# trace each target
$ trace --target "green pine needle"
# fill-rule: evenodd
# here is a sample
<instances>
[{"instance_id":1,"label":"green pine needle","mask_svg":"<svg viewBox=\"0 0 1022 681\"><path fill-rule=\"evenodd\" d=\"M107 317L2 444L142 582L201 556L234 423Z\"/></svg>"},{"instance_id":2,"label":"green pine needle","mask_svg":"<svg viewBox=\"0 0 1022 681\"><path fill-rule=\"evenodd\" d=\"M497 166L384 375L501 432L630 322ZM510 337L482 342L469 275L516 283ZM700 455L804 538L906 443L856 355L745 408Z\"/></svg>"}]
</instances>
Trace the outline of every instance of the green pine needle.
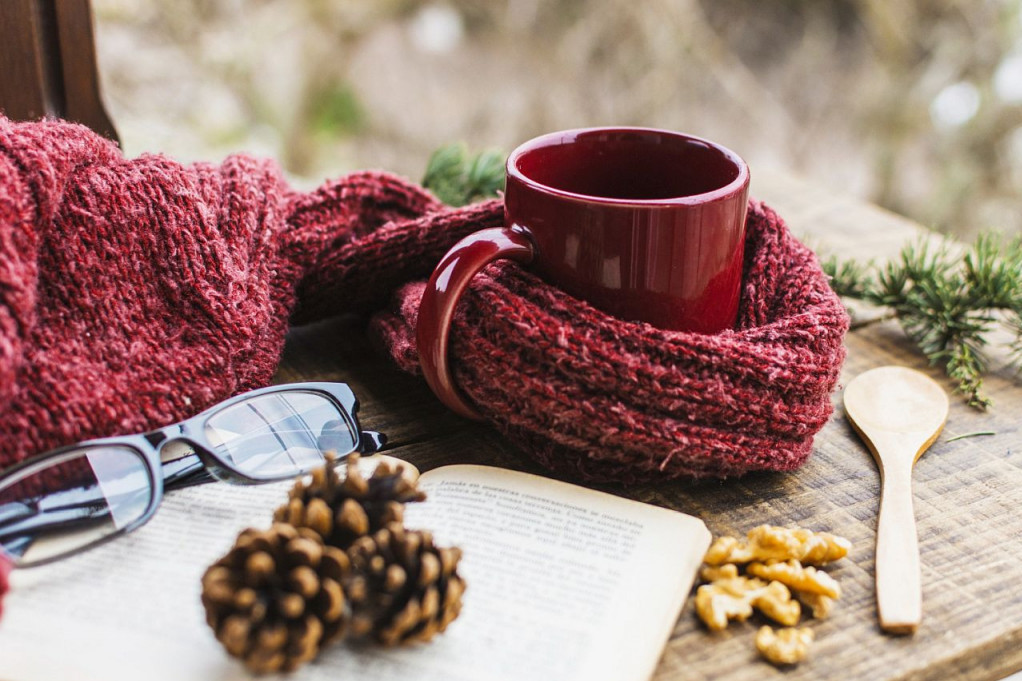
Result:
<instances>
[{"instance_id":1,"label":"green pine needle","mask_svg":"<svg viewBox=\"0 0 1022 681\"><path fill-rule=\"evenodd\" d=\"M422 184L430 190L442 201L453 206L460 206L487 198L495 197L504 188L504 154L495 150L485 150L472 155L464 143L456 143L439 148L430 157Z\"/></svg>"},{"instance_id":2,"label":"green pine needle","mask_svg":"<svg viewBox=\"0 0 1022 681\"><path fill-rule=\"evenodd\" d=\"M974 432L971 432L947 438L944 442L951 442L963 439L981 436L992 436L997 435L997 431L978 431Z\"/></svg>"},{"instance_id":3,"label":"green pine needle","mask_svg":"<svg viewBox=\"0 0 1022 681\"><path fill-rule=\"evenodd\" d=\"M962 257L954 255L946 242L935 248L924 242L905 245L899 258L880 267L832 258L824 262L824 270L831 278L831 286L839 295L860 299L891 309L910 338L931 363L942 366L969 405L985 410L992 402L983 393L983 376L988 367L982 351L992 331L1000 324L1012 332L1014 339L1008 346L1014 364L1022 369L1022 238L1007 240L994 234L983 234Z\"/></svg>"},{"instance_id":4,"label":"green pine needle","mask_svg":"<svg viewBox=\"0 0 1022 681\"><path fill-rule=\"evenodd\" d=\"M831 287L840 295L855 298L863 298L866 291L875 284L869 273L873 263L862 264L852 260L841 261L835 256L831 256L821 262L822 268L831 280Z\"/></svg>"}]
</instances>

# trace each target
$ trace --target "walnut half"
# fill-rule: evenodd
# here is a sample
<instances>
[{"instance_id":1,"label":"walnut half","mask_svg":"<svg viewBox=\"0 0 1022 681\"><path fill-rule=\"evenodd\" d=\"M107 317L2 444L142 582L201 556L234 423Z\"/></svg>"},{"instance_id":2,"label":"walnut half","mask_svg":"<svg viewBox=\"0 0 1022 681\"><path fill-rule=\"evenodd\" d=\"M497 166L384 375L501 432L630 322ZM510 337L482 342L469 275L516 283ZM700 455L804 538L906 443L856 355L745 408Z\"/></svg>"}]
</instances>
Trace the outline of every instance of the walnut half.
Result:
<instances>
[{"instance_id":1,"label":"walnut half","mask_svg":"<svg viewBox=\"0 0 1022 681\"><path fill-rule=\"evenodd\" d=\"M791 593L785 585L777 581L765 582L758 579L741 576L721 578L699 587L696 596L696 610L698 615L710 630L717 631L725 629L731 620L744 621L750 617L754 607L771 619L787 626L797 624L801 615L801 607L798 601L792 599Z\"/></svg>"},{"instance_id":2,"label":"walnut half","mask_svg":"<svg viewBox=\"0 0 1022 681\"><path fill-rule=\"evenodd\" d=\"M836 580L828 574L811 566L805 567L797 560L788 560L783 562L775 561L770 561L766 563L754 562L748 564L747 573L754 576L769 580L777 580L795 591L819 594L834 599L840 598L841 594L840 586Z\"/></svg>"},{"instance_id":3,"label":"walnut half","mask_svg":"<svg viewBox=\"0 0 1022 681\"><path fill-rule=\"evenodd\" d=\"M801 528L788 528L766 525L761 525L749 531L745 540L724 536L717 539L709 549L703 561L709 565L721 565L727 563L748 563L754 561L786 560L793 559L808 565L822 565L845 557L850 549L850 543L847 539L825 532L815 532Z\"/></svg>"},{"instance_id":4,"label":"walnut half","mask_svg":"<svg viewBox=\"0 0 1022 681\"><path fill-rule=\"evenodd\" d=\"M780 629L776 632L769 626L762 626L757 633L755 643L758 651L771 663L778 666L795 664L805 659L808 655L810 645L814 639L813 631L807 627L797 628L790 627Z\"/></svg>"}]
</instances>

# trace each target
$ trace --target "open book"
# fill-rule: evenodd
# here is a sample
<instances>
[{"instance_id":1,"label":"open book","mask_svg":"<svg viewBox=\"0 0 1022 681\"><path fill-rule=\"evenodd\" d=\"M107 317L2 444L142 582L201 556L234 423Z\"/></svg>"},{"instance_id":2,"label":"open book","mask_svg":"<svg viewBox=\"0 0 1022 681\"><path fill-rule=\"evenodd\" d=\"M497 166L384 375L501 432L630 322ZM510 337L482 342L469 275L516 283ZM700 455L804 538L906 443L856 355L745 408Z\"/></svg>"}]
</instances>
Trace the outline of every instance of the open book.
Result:
<instances>
[{"instance_id":1,"label":"open book","mask_svg":"<svg viewBox=\"0 0 1022 681\"><path fill-rule=\"evenodd\" d=\"M431 643L392 649L341 643L327 649L317 659L289 676L299 681L320 679L486 681L536 680L641 681L650 678L687 595L711 537L702 522L691 516L532 475L483 466L455 465L432 470L420 478L428 501L407 506L406 526L432 529L439 544L456 544L465 551L459 570L468 583L461 616ZM291 482L255 487L209 484L168 493L152 522L134 533L86 553L49 566L15 571L0 627L0 681L82 680L221 680L249 678L242 666L225 653L206 625L199 597L201 575L206 566L225 552L243 527L268 525L273 509L283 502Z\"/></svg>"}]
</instances>

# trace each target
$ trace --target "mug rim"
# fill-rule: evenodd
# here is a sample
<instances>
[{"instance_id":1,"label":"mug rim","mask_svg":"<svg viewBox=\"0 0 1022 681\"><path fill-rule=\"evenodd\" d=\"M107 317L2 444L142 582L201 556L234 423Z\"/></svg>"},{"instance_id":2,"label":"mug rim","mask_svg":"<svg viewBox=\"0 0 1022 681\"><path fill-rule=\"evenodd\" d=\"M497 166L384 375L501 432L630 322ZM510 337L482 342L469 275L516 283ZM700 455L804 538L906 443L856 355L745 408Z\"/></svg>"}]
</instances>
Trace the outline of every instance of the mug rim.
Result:
<instances>
[{"instance_id":1,"label":"mug rim","mask_svg":"<svg viewBox=\"0 0 1022 681\"><path fill-rule=\"evenodd\" d=\"M506 160L505 169L508 179L513 179L530 188L552 196L580 203L630 207L653 207L695 205L703 204L734 195L748 185L750 177L748 165L738 154L724 146L704 138L667 129L630 126L597 126L592 127L568 129L544 134L526 141L514 149ZM601 132L610 133L625 132L650 133L704 144L723 156L737 167L738 173L734 180L722 186L706 192L681 196L649 199L617 198L578 193L550 186L527 176L518 167L518 160L527 153L543 148L566 142L572 142L582 135Z\"/></svg>"}]
</instances>

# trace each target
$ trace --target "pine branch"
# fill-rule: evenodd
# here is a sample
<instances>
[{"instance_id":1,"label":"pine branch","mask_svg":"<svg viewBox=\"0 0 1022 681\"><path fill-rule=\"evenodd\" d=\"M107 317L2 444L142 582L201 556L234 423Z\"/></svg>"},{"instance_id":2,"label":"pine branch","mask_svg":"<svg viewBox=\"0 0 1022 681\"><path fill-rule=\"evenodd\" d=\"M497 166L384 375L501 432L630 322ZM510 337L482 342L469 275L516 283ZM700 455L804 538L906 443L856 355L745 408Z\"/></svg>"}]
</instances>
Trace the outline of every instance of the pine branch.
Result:
<instances>
[{"instance_id":1,"label":"pine branch","mask_svg":"<svg viewBox=\"0 0 1022 681\"><path fill-rule=\"evenodd\" d=\"M873 284L873 280L868 271L873 265L872 261L864 264L852 260L840 261L836 256L832 255L821 262L822 269L830 278L831 287L840 296L860 299L864 298L866 292Z\"/></svg>"},{"instance_id":2,"label":"pine branch","mask_svg":"<svg viewBox=\"0 0 1022 681\"><path fill-rule=\"evenodd\" d=\"M1022 237L1009 240L986 233L979 237L962 258L952 254L947 244L932 249L926 242L905 245L898 259L879 267L831 257L822 264L830 277L832 288L840 295L863 300L892 309L908 336L932 364L941 366L971 406L984 410L992 403L983 393L983 377L988 364L983 354L990 333L1001 323L1013 333L1014 339L1008 346L1013 364L1022 369Z\"/></svg>"},{"instance_id":3,"label":"pine branch","mask_svg":"<svg viewBox=\"0 0 1022 681\"><path fill-rule=\"evenodd\" d=\"M464 143L456 143L437 149L429 160L423 181L423 186L430 190L442 201L453 206L460 206L483 199L494 197L504 187L504 155L498 151L488 149L472 155Z\"/></svg>"},{"instance_id":4,"label":"pine branch","mask_svg":"<svg viewBox=\"0 0 1022 681\"><path fill-rule=\"evenodd\" d=\"M1004 322L1006 327L1015 335L1015 339L1009 344L1009 351L1011 355L1011 360L1014 365L1022 367L1022 311L1018 307L1007 314Z\"/></svg>"}]
</instances>

